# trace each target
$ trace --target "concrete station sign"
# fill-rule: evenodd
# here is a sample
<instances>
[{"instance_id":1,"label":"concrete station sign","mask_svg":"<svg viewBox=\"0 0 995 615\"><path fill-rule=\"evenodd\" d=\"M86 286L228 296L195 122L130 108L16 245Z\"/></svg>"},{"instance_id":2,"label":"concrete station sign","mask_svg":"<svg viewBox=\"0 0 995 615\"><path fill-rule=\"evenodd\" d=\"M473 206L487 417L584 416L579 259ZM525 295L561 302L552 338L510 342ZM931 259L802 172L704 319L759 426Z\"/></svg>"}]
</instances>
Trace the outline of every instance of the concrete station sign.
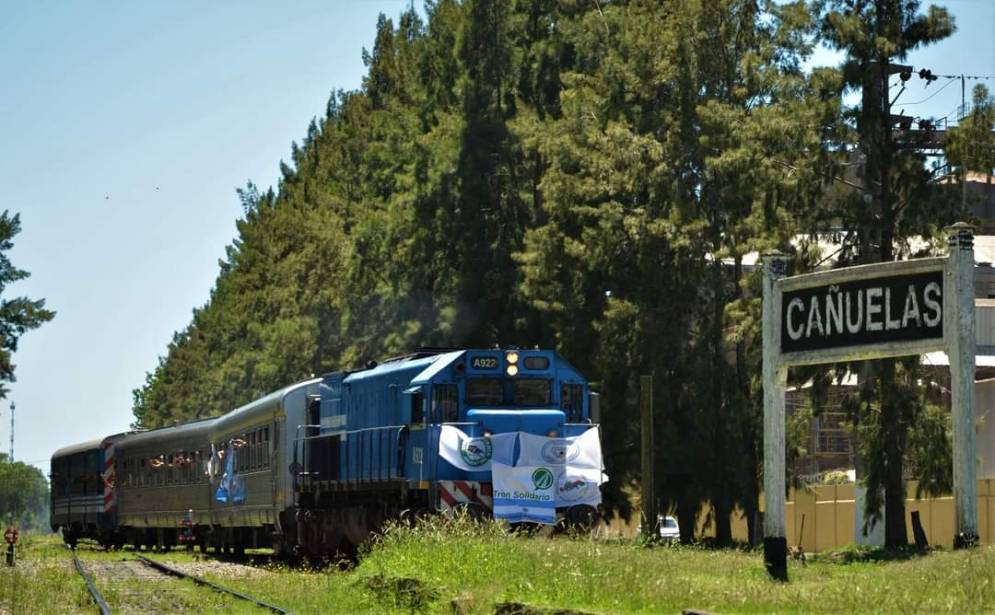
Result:
<instances>
[{"instance_id":1,"label":"concrete station sign","mask_svg":"<svg viewBox=\"0 0 995 615\"><path fill-rule=\"evenodd\" d=\"M765 563L772 576L786 579L785 474L784 394L789 366L830 363L923 354L944 349L950 358L953 424L954 492L956 512L955 543L972 544L977 541L974 403L975 336L974 329L974 274L973 233L970 227L961 223L948 229L948 256L843 268L784 278L786 260L779 255L767 255L763 264L764 490L765 494L764 541Z\"/></svg>"}]
</instances>

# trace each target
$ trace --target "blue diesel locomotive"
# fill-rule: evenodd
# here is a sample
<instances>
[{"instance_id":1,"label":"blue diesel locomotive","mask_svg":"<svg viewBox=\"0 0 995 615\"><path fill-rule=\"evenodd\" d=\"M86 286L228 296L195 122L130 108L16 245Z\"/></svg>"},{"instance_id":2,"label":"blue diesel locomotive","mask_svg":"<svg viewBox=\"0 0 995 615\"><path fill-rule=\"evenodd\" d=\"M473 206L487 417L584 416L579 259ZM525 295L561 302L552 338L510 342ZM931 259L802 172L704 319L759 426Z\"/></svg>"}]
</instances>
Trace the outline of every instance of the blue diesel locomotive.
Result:
<instances>
[{"instance_id":1,"label":"blue diesel locomotive","mask_svg":"<svg viewBox=\"0 0 995 615\"><path fill-rule=\"evenodd\" d=\"M98 532L104 544L167 547L187 541L222 551L271 546L278 551L314 554L352 551L385 520L427 512L463 508L478 516L492 513L491 471L475 469L482 457L480 449L490 435L517 432L557 438L577 436L597 426L598 403L585 378L554 351L511 349L428 349L353 371L335 372L286 387L220 417L148 431L114 436L112 454L104 470L105 502L115 505L100 521L115 524ZM78 466L66 463L63 453L86 454L80 447L103 451L106 441L62 450L52 457L53 481ZM590 505L558 507L557 516L572 523L590 523L597 514ZM466 463L439 454L446 431L455 429L465 436L459 451ZM53 529L79 527L63 503L56 509L53 490Z\"/></svg>"}]
</instances>

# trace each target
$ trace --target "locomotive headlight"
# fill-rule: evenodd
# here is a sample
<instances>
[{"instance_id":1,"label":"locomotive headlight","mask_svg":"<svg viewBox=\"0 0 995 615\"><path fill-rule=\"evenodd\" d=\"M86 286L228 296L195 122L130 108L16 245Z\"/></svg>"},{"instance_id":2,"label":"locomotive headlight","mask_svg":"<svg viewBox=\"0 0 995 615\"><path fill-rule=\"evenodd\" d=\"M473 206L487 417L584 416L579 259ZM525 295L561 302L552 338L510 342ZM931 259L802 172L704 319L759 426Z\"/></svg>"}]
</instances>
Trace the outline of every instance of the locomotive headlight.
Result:
<instances>
[{"instance_id":1,"label":"locomotive headlight","mask_svg":"<svg viewBox=\"0 0 995 615\"><path fill-rule=\"evenodd\" d=\"M513 377L517 375L519 371L517 365L511 364L506 367L506 375Z\"/></svg>"},{"instance_id":2,"label":"locomotive headlight","mask_svg":"<svg viewBox=\"0 0 995 615\"><path fill-rule=\"evenodd\" d=\"M512 364L517 364L518 360L519 360L519 356L518 352L513 351L506 354L506 359L507 363Z\"/></svg>"}]
</instances>

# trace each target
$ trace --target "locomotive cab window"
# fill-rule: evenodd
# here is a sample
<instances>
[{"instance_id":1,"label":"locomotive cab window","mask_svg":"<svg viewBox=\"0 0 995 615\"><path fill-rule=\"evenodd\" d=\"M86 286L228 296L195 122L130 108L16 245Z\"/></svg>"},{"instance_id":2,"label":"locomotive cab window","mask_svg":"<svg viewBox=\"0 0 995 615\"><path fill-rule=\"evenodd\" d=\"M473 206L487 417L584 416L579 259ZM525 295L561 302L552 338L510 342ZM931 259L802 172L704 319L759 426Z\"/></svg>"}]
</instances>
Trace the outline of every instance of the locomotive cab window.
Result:
<instances>
[{"instance_id":1,"label":"locomotive cab window","mask_svg":"<svg viewBox=\"0 0 995 615\"><path fill-rule=\"evenodd\" d=\"M549 380L545 379L522 379L514 381L513 389L514 391L514 404L518 406L548 405L551 401L551 384Z\"/></svg>"},{"instance_id":2,"label":"locomotive cab window","mask_svg":"<svg viewBox=\"0 0 995 615\"><path fill-rule=\"evenodd\" d=\"M433 386L432 415L432 421L436 423L449 422L454 422L459 420L459 414L458 391L457 386L453 384L440 384Z\"/></svg>"},{"instance_id":3,"label":"locomotive cab window","mask_svg":"<svg viewBox=\"0 0 995 615\"><path fill-rule=\"evenodd\" d=\"M503 404L504 400L503 389L501 380L497 379L487 379L478 378L467 380L466 387L466 400L468 405L473 406L494 406Z\"/></svg>"},{"instance_id":4,"label":"locomotive cab window","mask_svg":"<svg viewBox=\"0 0 995 615\"><path fill-rule=\"evenodd\" d=\"M420 392L411 395L411 424L420 424L424 422L425 415L424 408L424 395Z\"/></svg>"},{"instance_id":5,"label":"locomotive cab window","mask_svg":"<svg viewBox=\"0 0 995 615\"><path fill-rule=\"evenodd\" d=\"M563 384L561 387L561 408L565 413L568 422L578 422L582 419L583 405L583 385L579 384Z\"/></svg>"}]
</instances>

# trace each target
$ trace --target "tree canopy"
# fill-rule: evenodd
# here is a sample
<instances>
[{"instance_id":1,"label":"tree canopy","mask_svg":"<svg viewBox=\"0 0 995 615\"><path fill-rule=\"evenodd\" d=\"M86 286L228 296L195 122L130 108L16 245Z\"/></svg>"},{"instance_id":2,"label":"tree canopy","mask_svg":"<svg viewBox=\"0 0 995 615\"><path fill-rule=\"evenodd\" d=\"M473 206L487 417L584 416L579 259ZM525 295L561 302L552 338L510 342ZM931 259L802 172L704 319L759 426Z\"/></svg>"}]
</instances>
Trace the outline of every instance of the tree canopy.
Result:
<instances>
[{"instance_id":1,"label":"tree canopy","mask_svg":"<svg viewBox=\"0 0 995 615\"><path fill-rule=\"evenodd\" d=\"M0 399L4 398L9 391L3 384L15 382L15 366L12 355L17 351L19 338L25 333L52 319L55 313L45 308L45 299L34 300L24 297L0 298ZM0 297L11 283L28 278L30 273L15 267L5 253L13 247L13 239L21 230L19 214L11 214L7 209L0 216Z\"/></svg>"},{"instance_id":2,"label":"tree canopy","mask_svg":"<svg viewBox=\"0 0 995 615\"><path fill-rule=\"evenodd\" d=\"M728 513L739 504L755 522L760 467L759 278L747 255L775 248L793 255L799 272L813 267L818 257L807 237L842 219L864 230L872 219L855 194L839 194L832 175L859 141L853 116L841 107L841 92L859 83L853 66L913 48L912 34L922 43L943 37L945 13L921 21L914 2L900 2L896 14L877 14L874 38L846 2L759 2L755 0L577 2L542 0L440 0L392 19L381 15L372 49L362 52L368 72L359 91L333 92L324 117L313 119L301 144L293 144L277 189L263 192L250 183L238 193L245 210L208 302L199 308L134 395L135 423L142 427L220 414L271 390L308 376L427 346L555 346L601 388L606 456L613 465L609 505L626 513L625 485L636 477L638 375L654 373L660 490L689 533L702 502L714 504L720 542L729 540ZM819 36L849 53L845 69L800 69ZM890 227L888 242L928 228L898 221ZM928 185L907 197L919 206ZM866 47L879 39L889 43L878 51Z\"/></svg>"},{"instance_id":3,"label":"tree canopy","mask_svg":"<svg viewBox=\"0 0 995 615\"><path fill-rule=\"evenodd\" d=\"M48 503L49 487L44 475L38 468L19 462L12 462L6 454L0 453L0 524L12 524L20 528L41 529L48 527Z\"/></svg>"}]
</instances>

